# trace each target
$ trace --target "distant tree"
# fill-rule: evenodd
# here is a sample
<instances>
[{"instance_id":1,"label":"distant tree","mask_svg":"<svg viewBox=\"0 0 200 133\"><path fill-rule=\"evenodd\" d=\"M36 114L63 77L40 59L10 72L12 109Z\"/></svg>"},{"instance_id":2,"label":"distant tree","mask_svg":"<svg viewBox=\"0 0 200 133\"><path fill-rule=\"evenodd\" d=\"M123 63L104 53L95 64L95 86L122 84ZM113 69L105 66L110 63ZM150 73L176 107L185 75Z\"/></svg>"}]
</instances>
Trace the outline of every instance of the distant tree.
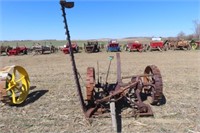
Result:
<instances>
[{"instance_id":1,"label":"distant tree","mask_svg":"<svg viewBox=\"0 0 200 133\"><path fill-rule=\"evenodd\" d=\"M191 35L187 35L185 38L188 40L192 40L194 38L194 34L189 34Z\"/></svg>"},{"instance_id":2,"label":"distant tree","mask_svg":"<svg viewBox=\"0 0 200 133\"><path fill-rule=\"evenodd\" d=\"M184 39L185 38L185 34L182 30L179 34L178 32L177 39Z\"/></svg>"},{"instance_id":3,"label":"distant tree","mask_svg":"<svg viewBox=\"0 0 200 133\"><path fill-rule=\"evenodd\" d=\"M200 39L200 21L199 20L195 20L193 21L194 23L194 35L195 37Z\"/></svg>"}]
</instances>

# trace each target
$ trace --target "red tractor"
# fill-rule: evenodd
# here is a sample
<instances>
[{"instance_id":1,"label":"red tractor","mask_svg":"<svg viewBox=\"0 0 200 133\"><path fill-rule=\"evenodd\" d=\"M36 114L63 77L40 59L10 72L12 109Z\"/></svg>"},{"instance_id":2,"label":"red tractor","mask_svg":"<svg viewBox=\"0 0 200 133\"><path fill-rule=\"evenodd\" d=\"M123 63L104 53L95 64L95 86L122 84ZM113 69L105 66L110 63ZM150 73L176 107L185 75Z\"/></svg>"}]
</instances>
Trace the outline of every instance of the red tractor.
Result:
<instances>
[{"instance_id":1,"label":"red tractor","mask_svg":"<svg viewBox=\"0 0 200 133\"><path fill-rule=\"evenodd\" d=\"M156 39L152 38L152 40L149 45L147 49L150 51L156 50L163 51L163 50L166 51L169 49L168 43L167 39L166 41L161 41L161 38L157 39L156 37Z\"/></svg>"},{"instance_id":2,"label":"red tractor","mask_svg":"<svg viewBox=\"0 0 200 133\"><path fill-rule=\"evenodd\" d=\"M128 42L125 48L125 50L130 52L135 51L142 52L142 51L146 52L146 49L147 47L138 41L133 41L135 42Z\"/></svg>"},{"instance_id":3,"label":"red tractor","mask_svg":"<svg viewBox=\"0 0 200 133\"><path fill-rule=\"evenodd\" d=\"M24 55L28 53L27 51L28 51L27 47L23 46L17 46L17 47L12 49L8 51L8 55L10 56L11 55L20 55L18 54Z\"/></svg>"},{"instance_id":4,"label":"red tractor","mask_svg":"<svg viewBox=\"0 0 200 133\"><path fill-rule=\"evenodd\" d=\"M72 48L75 53L78 53L79 51L79 47L76 42L72 42ZM64 52L63 53L67 54L71 53L70 52L69 44L63 46L65 47L60 50Z\"/></svg>"}]
</instances>

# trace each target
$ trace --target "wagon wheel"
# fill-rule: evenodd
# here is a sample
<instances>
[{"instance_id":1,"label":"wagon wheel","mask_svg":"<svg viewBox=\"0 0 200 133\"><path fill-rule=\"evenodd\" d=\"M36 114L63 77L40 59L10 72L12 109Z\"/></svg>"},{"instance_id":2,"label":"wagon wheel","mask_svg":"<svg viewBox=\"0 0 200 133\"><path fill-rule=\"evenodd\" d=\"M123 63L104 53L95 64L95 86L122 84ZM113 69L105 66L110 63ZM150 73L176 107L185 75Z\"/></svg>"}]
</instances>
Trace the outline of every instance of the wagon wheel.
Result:
<instances>
[{"instance_id":1,"label":"wagon wheel","mask_svg":"<svg viewBox=\"0 0 200 133\"><path fill-rule=\"evenodd\" d=\"M86 98L87 96L86 101L90 102L93 101L93 96L94 98L93 93L95 86L95 69L93 67L89 67L87 68L86 83Z\"/></svg>"},{"instance_id":2,"label":"wagon wheel","mask_svg":"<svg viewBox=\"0 0 200 133\"><path fill-rule=\"evenodd\" d=\"M156 67L158 66L152 65L145 67L144 75L145 74L150 74L150 76L148 76L144 77L144 83L148 83L152 85L148 87L148 92L150 95L148 97L148 102L149 100L150 104L155 105L159 105L163 96L163 88L162 77L160 73L160 70Z\"/></svg>"},{"instance_id":3,"label":"wagon wheel","mask_svg":"<svg viewBox=\"0 0 200 133\"><path fill-rule=\"evenodd\" d=\"M6 87L7 99L10 99L4 102L11 104L20 104L24 102L27 97L29 92L30 82L28 74L24 68L20 66L10 66L3 69L9 70L8 76L6 78ZM2 72L1 70L0 72Z\"/></svg>"},{"instance_id":4,"label":"wagon wheel","mask_svg":"<svg viewBox=\"0 0 200 133\"><path fill-rule=\"evenodd\" d=\"M198 48L198 44L194 42L194 43L189 44L191 45L191 49L194 50L196 50Z\"/></svg>"},{"instance_id":5,"label":"wagon wheel","mask_svg":"<svg viewBox=\"0 0 200 133\"><path fill-rule=\"evenodd\" d=\"M8 46L5 50L6 55L9 55L9 50L13 49L9 47Z\"/></svg>"}]
</instances>

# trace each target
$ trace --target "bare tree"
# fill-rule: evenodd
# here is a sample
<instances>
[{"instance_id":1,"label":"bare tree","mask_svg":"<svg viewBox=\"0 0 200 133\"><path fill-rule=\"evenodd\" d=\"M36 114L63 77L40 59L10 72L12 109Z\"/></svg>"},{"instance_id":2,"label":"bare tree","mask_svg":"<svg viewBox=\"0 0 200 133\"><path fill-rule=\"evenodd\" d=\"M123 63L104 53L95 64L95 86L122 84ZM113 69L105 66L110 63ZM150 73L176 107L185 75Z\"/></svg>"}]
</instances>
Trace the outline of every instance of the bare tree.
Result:
<instances>
[{"instance_id":1,"label":"bare tree","mask_svg":"<svg viewBox=\"0 0 200 133\"><path fill-rule=\"evenodd\" d=\"M178 32L177 39L184 39L185 38L185 34L182 30L179 34Z\"/></svg>"},{"instance_id":2,"label":"bare tree","mask_svg":"<svg viewBox=\"0 0 200 133\"><path fill-rule=\"evenodd\" d=\"M200 39L200 21L198 20L194 20L193 23L194 21L194 26L195 30L194 28L195 32L194 30L194 36Z\"/></svg>"}]
</instances>

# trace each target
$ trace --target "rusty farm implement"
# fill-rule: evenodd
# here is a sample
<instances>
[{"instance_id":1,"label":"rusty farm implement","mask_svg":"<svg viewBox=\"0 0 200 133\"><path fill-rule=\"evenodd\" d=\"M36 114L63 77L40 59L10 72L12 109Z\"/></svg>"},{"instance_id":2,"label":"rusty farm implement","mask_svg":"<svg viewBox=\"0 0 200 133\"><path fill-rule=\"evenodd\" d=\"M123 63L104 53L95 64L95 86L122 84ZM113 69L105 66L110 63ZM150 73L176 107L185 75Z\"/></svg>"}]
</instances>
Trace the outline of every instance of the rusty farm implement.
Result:
<instances>
[{"instance_id":1,"label":"rusty farm implement","mask_svg":"<svg viewBox=\"0 0 200 133\"><path fill-rule=\"evenodd\" d=\"M180 39L178 40L168 40L169 45L169 49L174 50L190 50L191 48L190 42L186 40Z\"/></svg>"},{"instance_id":2,"label":"rusty farm implement","mask_svg":"<svg viewBox=\"0 0 200 133\"><path fill-rule=\"evenodd\" d=\"M152 38L152 40L149 44L147 48L147 50L152 51L156 50L163 51L167 51L169 48L168 40L162 41L161 38Z\"/></svg>"},{"instance_id":3,"label":"rusty farm implement","mask_svg":"<svg viewBox=\"0 0 200 133\"><path fill-rule=\"evenodd\" d=\"M144 71L143 74L124 77L121 76L121 66L120 53L116 52L117 66L117 76L116 82L112 83L108 83L108 79L111 63L114 57L112 56L109 57L110 62L108 66L107 74L106 75L105 82L102 81L99 75L99 67L97 67L97 73L94 67L87 67L86 84L86 97L84 98L80 84L76 64L73 53L73 50L70 38L66 17L65 8L71 8L74 6L74 2L68 2L61 0L60 2L62 13L63 15L67 38L69 44L72 67L73 72L76 85L77 91L82 109L83 112L86 118L105 116L107 113L111 112L112 121L116 122L116 117L121 115L124 109L131 108L132 110L130 116L136 117L139 116L153 116L153 112L150 105L143 101L148 101L152 105L158 105L162 104L163 92L163 86L162 77L160 71L157 66L153 65L147 66ZM128 82L124 82L125 79Z\"/></svg>"},{"instance_id":4,"label":"rusty farm implement","mask_svg":"<svg viewBox=\"0 0 200 133\"><path fill-rule=\"evenodd\" d=\"M89 53L93 53L98 52L100 51L100 47L98 41L89 41L86 43L84 43L84 46L85 52Z\"/></svg>"},{"instance_id":5,"label":"rusty farm implement","mask_svg":"<svg viewBox=\"0 0 200 133\"><path fill-rule=\"evenodd\" d=\"M120 54L116 52L117 62L117 79L115 83L108 83L107 81L111 62L109 65L105 81L106 82L102 83L97 75L99 75L99 71L96 76L95 70L92 66L87 68L86 84L86 100L85 98L86 111L85 113L86 117L93 117L103 114L107 112L110 112L110 108L109 106L110 102L114 101L117 105L119 102L122 107L121 108L122 110L126 108L132 108L132 111L131 116L152 116L153 112L148 104L144 103L143 101L148 99L150 104L155 105L160 105L163 95L163 88L162 77L160 71L157 66L153 65L150 65L146 67L143 74L124 77L121 77L121 67ZM129 81L127 82L123 82L124 79L129 79ZM113 58L114 57L110 57L110 63ZM98 77L98 79L95 78Z\"/></svg>"}]
</instances>

